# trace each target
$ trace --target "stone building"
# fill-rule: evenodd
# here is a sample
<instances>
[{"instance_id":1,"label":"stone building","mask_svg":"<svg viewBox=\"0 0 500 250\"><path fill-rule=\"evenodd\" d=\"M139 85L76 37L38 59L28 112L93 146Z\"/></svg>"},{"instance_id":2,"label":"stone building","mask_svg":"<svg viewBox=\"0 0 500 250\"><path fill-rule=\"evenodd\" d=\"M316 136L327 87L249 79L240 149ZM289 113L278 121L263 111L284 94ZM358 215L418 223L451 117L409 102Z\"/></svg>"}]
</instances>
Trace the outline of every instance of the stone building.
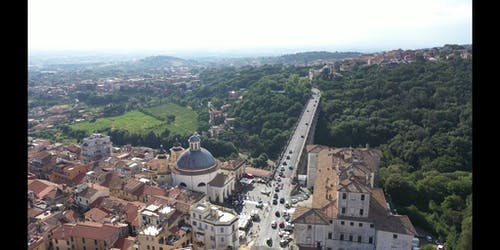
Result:
<instances>
[{"instance_id":1,"label":"stone building","mask_svg":"<svg viewBox=\"0 0 500 250\"><path fill-rule=\"evenodd\" d=\"M333 250L360 249L364 250L385 249L412 249L412 240L416 232L411 222L407 216L394 214L388 206L382 189L378 187L378 173L380 160L382 153L378 150L374 149L330 148L311 144L308 149L308 176L307 182L309 186L315 186L311 205L307 207L297 207L292 217L292 221L295 225L295 241L300 248L309 248L313 247L318 249Z\"/></svg>"},{"instance_id":2,"label":"stone building","mask_svg":"<svg viewBox=\"0 0 500 250\"><path fill-rule=\"evenodd\" d=\"M100 159L108 157L111 155L112 145L111 141L109 136L104 136L100 134L95 133L89 137L83 139L83 142L81 148L81 152L82 156L85 161L91 161Z\"/></svg>"}]
</instances>

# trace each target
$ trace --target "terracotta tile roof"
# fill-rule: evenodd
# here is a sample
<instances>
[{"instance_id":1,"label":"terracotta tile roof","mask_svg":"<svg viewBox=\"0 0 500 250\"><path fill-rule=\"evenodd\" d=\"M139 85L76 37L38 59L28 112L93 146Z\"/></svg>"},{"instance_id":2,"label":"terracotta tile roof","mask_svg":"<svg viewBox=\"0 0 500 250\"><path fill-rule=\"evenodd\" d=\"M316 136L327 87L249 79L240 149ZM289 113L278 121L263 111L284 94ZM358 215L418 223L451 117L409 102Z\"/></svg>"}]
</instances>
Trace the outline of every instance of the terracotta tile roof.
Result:
<instances>
[{"instance_id":1,"label":"terracotta tile roof","mask_svg":"<svg viewBox=\"0 0 500 250\"><path fill-rule=\"evenodd\" d=\"M221 173L219 173L215 176L216 177L209 182L208 181L208 185L215 187L224 187L224 185L226 181L227 176Z\"/></svg>"},{"instance_id":2,"label":"terracotta tile roof","mask_svg":"<svg viewBox=\"0 0 500 250\"><path fill-rule=\"evenodd\" d=\"M323 212L318 209L310 208L312 209L308 209L300 214L300 216L294 216L293 223L308 224L319 224L326 225L330 224L329 222L329 218L325 216Z\"/></svg>"},{"instance_id":3,"label":"terracotta tile roof","mask_svg":"<svg viewBox=\"0 0 500 250\"><path fill-rule=\"evenodd\" d=\"M264 177L270 177L272 174L272 172L267 170L255 168L247 166L245 168L245 173L255 175L253 176Z\"/></svg>"},{"instance_id":4,"label":"terracotta tile roof","mask_svg":"<svg viewBox=\"0 0 500 250\"><path fill-rule=\"evenodd\" d=\"M60 220L66 223L76 223L78 220L80 216L81 215L77 213L72 210L67 210L63 212L63 216Z\"/></svg>"},{"instance_id":5,"label":"terracotta tile roof","mask_svg":"<svg viewBox=\"0 0 500 250\"><path fill-rule=\"evenodd\" d=\"M53 233L53 239L66 240L70 238L71 236L75 237L79 237L89 239L100 240L107 241L111 246L116 242L112 242L113 236L118 235L123 226L121 225L104 224L92 222L85 222L83 223L76 223L78 224L68 223L64 224L56 229Z\"/></svg>"},{"instance_id":6,"label":"terracotta tile roof","mask_svg":"<svg viewBox=\"0 0 500 250\"><path fill-rule=\"evenodd\" d=\"M242 166L243 166L244 161L242 160L230 160L228 161L222 162L220 166L222 170L223 169L232 170L237 169Z\"/></svg>"},{"instance_id":7,"label":"terracotta tile roof","mask_svg":"<svg viewBox=\"0 0 500 250\"><path fill-rule=\"evenodd\" d=\"M144 186L144 183L134 179L130 179L124 187L124 191L129 192L133 192L137 190L140 187Z\"/></svg>"},{"instance_id":8,"label":"terracotta tile roof","mask_svg":"<svg viewBox=\"0 0 500 250\"><path fill-rule=\"evenodd\" d=\"M153 195L158 195L162 196L166 194L166 190L160 187L153 186L147 185L145 185L142 194L142 196L148 195L152 196Z\"/></svg>"},{"instance_id":9,"label":"terracotta tile roof","mask_svg":"<svg viewBox=\"0 0 500 250\"><path fill-rule=\"evenodd\" d=\"M38 199L42 199L46 197L55 198L57 194L57 189L60 189L60 185L57 184L46 180L35 179L33 180L28 180L28 190L33 191L35 195ZM63 193L58 193L61 194Z\"/></svg>"},{"instance_id":10,"label":"terracotta tile roof","mask_svg":"<svg viewBox=\"0 0 500 250\"><path fill-rule=\"evenodd\" d=\"M43 214L43 210L38 208L29 208L28 211L28 219L29 217L33 217L33 218L41 214L42 212Z\"/></svg>"},{"instance_id":11,"label":"terracotta tile roof","mask_svg":"<svg viewBox=\"0 0 500 250\"><path fill-rule=\"evenodd\" d=\"M122 181L121 177L117 174L113 172L108 172L106 173L105 174L105 178L101 185L107 187L111 189L122 189Z\"/></svg>"},{"instance_id":12,"label":"terracotta tile roof","mask_svg":"<svg viewBox=\"0 0 500 250\"><path fill-rule=\"evenodd\" d=\"M92 208L84 214L87 221L88 220L96 222L100 222L109 215L108 214L108 213L98 208Z\"/></svg>"},{"instance_id":13,"label":"terracotta tile roof","mask_svg":"<svg viewBox=\"0 0 500 250\"><path fill-rule=\"evenodd\" d=\"M112 247L110 250L114 250L116 249L123 250L127 250L134 244L135 238L130 236L129 237L125 237L119 238L116 242Z\"/></svg>"}]
</instances>

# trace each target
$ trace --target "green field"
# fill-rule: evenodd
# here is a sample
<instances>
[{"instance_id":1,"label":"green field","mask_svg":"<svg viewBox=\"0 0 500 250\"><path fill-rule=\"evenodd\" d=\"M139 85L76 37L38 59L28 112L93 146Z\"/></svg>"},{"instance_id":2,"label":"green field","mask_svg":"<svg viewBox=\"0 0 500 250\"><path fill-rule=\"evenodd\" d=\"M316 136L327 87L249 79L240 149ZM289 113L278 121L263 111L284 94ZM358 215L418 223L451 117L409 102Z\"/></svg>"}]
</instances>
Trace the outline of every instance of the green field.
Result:
<instances>
[{"instance_id":1,"label":"green field","mask_svg":"<svg viewBox=\"0 0 500 250\"><path fill-rule=\"evenodd\" d=\"M70 125L71 128L75 130L82 130L86 131L90 134L94 132L108 128L123 129L128 130L130 133L143 134L147 133L152 130L157 134L161 134L166 127L171 131L171 134L178 134L185 135L193 132L198 128L197 115L191 108L187 108L172 104L164 104L146 109L147 112L151 112L156 117L154 117L139 111L131 111L119 116L103 118L98 118L94 123L86 122ZM175 115L176 118L174 122L167 124L166 119L167 115ZM156 118L165 117L165 118L161 120Z\"/></svg>"},{"instance_id":2,"label":"green field","mask_svg":"<svg viewBox=\"0 0 500 250\"><path fill-rule=\"evenodd\" d=\"M175 121L169 124L166 124L166 127L173 133L184 134L188 134L192 133L197 130L198 126L198 117L197 112L193 111L191 107L183 107L172 103L168 103L145 109L156 117L159 118L164 122L165 122L167 115L175 115Z\"/></svg>"}]
</instances>

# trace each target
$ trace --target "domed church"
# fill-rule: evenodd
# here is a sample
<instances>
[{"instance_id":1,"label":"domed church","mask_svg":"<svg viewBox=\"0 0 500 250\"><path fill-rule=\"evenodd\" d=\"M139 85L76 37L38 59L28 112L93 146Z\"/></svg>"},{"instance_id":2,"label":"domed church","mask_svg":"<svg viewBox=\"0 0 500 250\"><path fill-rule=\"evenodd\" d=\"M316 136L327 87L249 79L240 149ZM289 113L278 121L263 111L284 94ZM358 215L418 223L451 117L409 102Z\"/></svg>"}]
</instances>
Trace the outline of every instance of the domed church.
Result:
<instances>
[{"instance_id":1,"label":"domed church","mask_svg":"<svg viewBox=\"0 0 500 250\"><path fill-rule=\"evenodd\" d=\"M235 177L224 174L220 169L219 165L220 165L219 161L214 158L210 152L201 146L201 137L195 132L188 140L189 144L189 148L177 155L175 155L176 161L172 169L171 168L173 186L180 186L191 190L205 193L211 201L218 202L222 202L230 195L234 192L235 186ZM174 145L177 149L180 147Z\"/></svg>"}]
</instances>

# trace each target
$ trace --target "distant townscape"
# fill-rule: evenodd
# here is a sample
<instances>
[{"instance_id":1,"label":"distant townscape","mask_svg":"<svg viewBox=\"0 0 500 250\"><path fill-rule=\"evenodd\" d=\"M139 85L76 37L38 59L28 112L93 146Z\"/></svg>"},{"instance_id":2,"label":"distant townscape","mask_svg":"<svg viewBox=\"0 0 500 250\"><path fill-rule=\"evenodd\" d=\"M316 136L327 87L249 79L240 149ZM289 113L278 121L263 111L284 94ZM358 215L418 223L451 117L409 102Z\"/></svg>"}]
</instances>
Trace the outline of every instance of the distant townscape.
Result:
<instances>
[{"instance_id":1,"label":"distant townscape","mask_svg":"<svg viewBox=\"0 0 500 250\"><path fill-rule=\"evenodd\" d=\"M442 47L416 50L398 50L369 54L354 52L308 52L272 57L189 60L167 56L155 56L133 61L47 64L36 63L28 65L28 133L27 186L28 226L27 250L82 250L265 249L321 249L325 250L370 249L465 249L471 238L472 205L471 118L471 67L472 49L470 45L446 45Z\"/></svg>"}]
</instances>

